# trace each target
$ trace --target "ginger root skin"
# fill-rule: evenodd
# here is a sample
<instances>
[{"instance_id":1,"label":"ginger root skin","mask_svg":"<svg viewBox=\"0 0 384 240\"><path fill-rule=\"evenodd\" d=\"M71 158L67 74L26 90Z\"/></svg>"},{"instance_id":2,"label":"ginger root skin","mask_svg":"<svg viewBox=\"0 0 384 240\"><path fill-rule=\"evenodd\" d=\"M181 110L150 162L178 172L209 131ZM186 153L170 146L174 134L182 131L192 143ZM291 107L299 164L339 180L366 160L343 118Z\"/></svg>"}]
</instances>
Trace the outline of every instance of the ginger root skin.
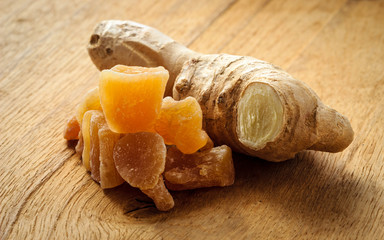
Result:
<instances>
[{"instance_id":1,"label":"ginger root skin","mask_svg":"<svg viewBox=\"0 0 384 240\"><path fill-rule=\"evenodd\" d=\"M88 49L91 59L100 70L110 68L117 64L134 65L149 67L163 66L170 72L170 78L167 84L165 95L180 100L190 96L195 97L202 108L204 120L203 127L216 145L228 145L235 151L267 160L277 162L286 160L294 157L296 153L307 149L331 152L338 152L343 150L352 142L354 134L348 119L333 109L323 104L317 95L304 83L295 79L285 71L269 63L250 57L221 54L200 54L189 49L153 28L130 21L121 21L111 20L101 22L92 34Z\"/></svg>"},{"instance_id":2,"label":"ginger root skin","mask_svg":"<svg viewBox=\"0 0 384 240\"><path fill-rule=\"evenodd\" d=\"M172 96L173 85L176 77L183 65L185 61L189 60L192 56L198 56L199 54L183 46L154 28L131 21L108 20L100 22L96 27L90 39L88 46L88 52L93 62L99 70L109 69L118 64L132 66L155 67L162 66L168 70L170 74L165 92L165 96Z\"/></svg>"}]
</instances>

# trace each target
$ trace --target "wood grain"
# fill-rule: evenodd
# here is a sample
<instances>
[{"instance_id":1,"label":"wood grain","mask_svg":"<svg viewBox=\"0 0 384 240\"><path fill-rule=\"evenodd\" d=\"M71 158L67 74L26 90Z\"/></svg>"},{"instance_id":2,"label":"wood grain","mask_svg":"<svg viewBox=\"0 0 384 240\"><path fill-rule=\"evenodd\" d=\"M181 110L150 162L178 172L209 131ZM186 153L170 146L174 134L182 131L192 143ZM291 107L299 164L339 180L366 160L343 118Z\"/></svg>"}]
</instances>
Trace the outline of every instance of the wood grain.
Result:
<instances>
[{"instance_id":1,"label":"wood grain","mask_svg":"<svg viewBox=\"0 0 384 240\"><path fill-rule=\"evenodd\" d=\"M325 239L384 239L384 97L384 1L257 0L191 1L174 0L164 1L83 1L79 0L61 1L36 0L12 1L0 1L0 53L2 58L0 68L0 239ZM221 52L251 56L272 62L283 67L295 77L307 82L326 103L348 116L355 131L355 141L342 153L333 154L310 151L300 153L294 159L281 163L271 163L241 155L235 154L236 182L232 187L203 189L173 193L176 205L170 213L157 212L143 194L125 184L117 188L103 191L86 173L73 149L62 138L62 130L66 119L72 114L82 95L98 82L98 73L87 55L85 48L94 26L102 19L129 19L153 26L195 50L208 53Z\"/></svg>"}]
</instances>

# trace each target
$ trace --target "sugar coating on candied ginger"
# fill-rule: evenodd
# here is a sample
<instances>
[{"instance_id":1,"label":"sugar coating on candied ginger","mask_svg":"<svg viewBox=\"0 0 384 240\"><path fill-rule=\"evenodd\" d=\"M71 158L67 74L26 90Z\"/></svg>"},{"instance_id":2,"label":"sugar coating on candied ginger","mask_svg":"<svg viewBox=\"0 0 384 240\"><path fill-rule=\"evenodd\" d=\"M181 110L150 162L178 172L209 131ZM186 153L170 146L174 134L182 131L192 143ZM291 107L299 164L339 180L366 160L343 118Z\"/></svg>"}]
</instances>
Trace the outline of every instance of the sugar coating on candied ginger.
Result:
<instances>
[{"instance_id":1,"label":"sugar coating on candied ginger","mask_svg":"<svg viewBox=\"0 0 384 240\"><path fill-rule=\"evenodd\" d=\"M166 187L165 188L164 180L162 175L160 175L158 179L158 181L154 188L150 189L142 190L142 192L152 199L153 199L157 209L161 211L167 211L173 208L174 206L174 202L173 198Z\"/></svg>"},{"instance_id":2,"label":"sugar coating on candied ginger","mask_svg":"<svg viewBox=\"0 0 384 240\"><path fill-rule=\"evenodd\" d=\"M100 159L100 170L99 168L100 176L100 185L103 189L116 187L124 182L124 180L117 171L114 162L113 157L113 153L114 147L117 142L120 138L120 134L112 132L106 124L101 128L99 129L98 133L100 153L99 157Z\"/></svg>"},{"instance_id":3,"label":"sugar coating on candied ginger","mask_svg":"<svg viewBox=\"0 0 384 240\"><path fill-rule=\"evenodd\" d=\"M82 133L81 129L80 128L79 137L79 141L78 141L76 146L75 149L76 153L80 155L81 156L83 152L84 144Z\"/></svg>"},{"instance_id":4,"label":"sugar coating on candied ginger","mask_svg":"<svg viewBox=\"0 0 384 240\"><path fill-rule=\"evenodd\" d=\"M83 99L79 105L78 105L76 114L76 118L81 125L82 123L83 117L86 112L90 110L102 110L100 102L99 92L99 88L97 87L95 87L87 92L83 98Z\"/></svg>"},{"instance_id":5,"label":"sugar coating on candied ginger","mask_svg":"<svg viewBox=\"0 0 384 240\"><path fill-rule=\"evenodd\" d=\"M150 189L154 188L158 181L159 176L163 173L165 167L166 149L163 139L159 134L148 132L141 132L137 133L130 133L119 139L115 145L113 156L116 167L117 170L124 180L128 182L131 186L140 188L141 189Z\"/></svg>"},{"instance_id":6,"label":"sugar coating on candied ginger","mask_svg":"<svg viewBox=\"0 0 384 240\"><path fill-rule=\"evenodd\" d=\"M202 131L202 111L196 99L192 97L188 97L180 101L176 101L170 97L163 98L160 114L157 117L155 129L164 139L165 143L169 145L176 145L180 151L186 154L190 154L194 153L201 148L206 145L209 137L203 129Z\"/></svg>"},{"instance_id":7,"label":"sugar coating on candied ginger","mask_svg":"<svg viewBox=\"0 0 384 240\"><path fill-rule=\"evenodd\" d=\"M228 186L234 183L235 172L234 169L231 150L227 145L223 145L208 150L191 154L184 154L175 147L173 146L168 149L164 176L165 176L167 188L171 190L182 190L218 186Z\"/></svg>"},{"instance_id":8,"label":"sugar coating on candied ginger","mask_svg":"<svg viewBox=\"0 0 384 240\"><path fill-rule=\"evenodd\" d=\"M115 187L123 183L124 181L118 173L114 164L113 153L115 143L119 140L120 134L112 132L107 125L103 112L96 110L89 110L84 115L82 129L83 156L83 162L87 169L87 170L91 172L91 177L100 184L103 189Z\"/></svg>"},{"instance_id":9,"label":"sugar coating on candied ginger","mask_svg":"<svg viewBox=\"0 0 384 240\"><path fill-rule=\"evenodd\" d=\"M79 139L80 126L78 121L77 120L75 116L74 116L68 120L66 126L65 124L64 135L64 139L69 140L75 140Z\"/></svg>"},{"instance_id":10,"label":"sugar coating on candied ginger","mask_svg":"<svg viewBox=\"0 0 384 240\"><path fill-rule=\"evenodd\" d=\"M103 113L100 111L95 111L92 115L90 121L90 157L89 155L90 160L91 176L95 181L100 182L100 151L99 134L99 129L101 129L106 123Z\"/></svg>"},{"instance_id":11,"label":"sugar coating on candied ginger","mask_svg":"<svg viewBox=\"0 0 384 240\"><path fill-rule=\"evenodd\" d=\"M82 158L83 164L87 171L91 171L90 162L91 142L90 130L91 118L94 114L102 114L102 112L98 110L89 110L84 114L81 126L82 144L83 142Z\"/></svg>"},{"instance_id":12,"label":"sugar coating on candied ginger","mask_svg":"<svg viewBox=\"0 0 384 240\"><path fill-rule=\"evenodd\" d=\"M160 110L163 96L169 75L167 70L162 67L151 68L139 67L132 67L121 65L117 65L109 70L102 70L100 77L100 85L99 83L101 104L108 124L111 130L118 133L153 132L155 123L156 117Z\"/></svg>"}]
</instances>

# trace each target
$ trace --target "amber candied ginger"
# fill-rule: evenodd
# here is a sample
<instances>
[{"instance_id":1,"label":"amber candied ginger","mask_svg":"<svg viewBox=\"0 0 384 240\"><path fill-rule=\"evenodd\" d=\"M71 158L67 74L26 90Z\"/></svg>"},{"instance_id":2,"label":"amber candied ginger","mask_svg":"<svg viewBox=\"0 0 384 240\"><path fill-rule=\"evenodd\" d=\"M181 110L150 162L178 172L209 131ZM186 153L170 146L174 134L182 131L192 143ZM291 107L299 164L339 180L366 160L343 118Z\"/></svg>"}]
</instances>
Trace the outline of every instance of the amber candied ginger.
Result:
<instances>
[{"instance_id":1,"label":"amber candied ginger","mask_svg":"<svg viewBox=\"0 0 384 240\"><path fill-rule=\"evenodd\" d=\"M227 146L223 145L218 147L213 148L201 152L197 152L193 154L184 154L175 147L171 147L168 149L164 176L165 176L167 188L171 190L182 190L218 186L228 186L234 183L235 172L234 169L231 149Z\"/></svg>"},{"instance_id":2,"label":"amber candied ginger","mask_svg":"<svg viewBox=\"0 0 384 240\"><path fill-rule=\"evenodd\" d=\"M120 135L111 131L106 123L103 113L97 110L90 110L85 113L83 118L82 131L84 149L82 153L83 163L87 170L91 171L91 176L95 181L99 182L102 188L110 188L115 187L123 183L124 181L118 173L115 167L113 157L113 151L115 143L120 139Z\"/></svg>"},{"instance_id":3,"label":"amber candied ginger","mask_svg":"<svg viewBox=\"0 0 384 240\"><path fill-rule=\"evenodd\" d=\"M158 177L164 170L165 165L166 149L164 142L159 134L147 132L138 132L140 133L127 134L116 143L114 151L114 159L117 169L120 174L131 186L146 189L153 188L156 184L158 180Z\"/></svg>"},{"instance_id":4,"label":"amber candied ginger","mask_svg":"<svg viewBox=\"0 0 384 240\"><path fill-rule=\"evenodd\" d=\"M161 174L160 176L157 183L153 188L149 189L145 189L141 190L141 191L153 200L157 208L158 209L162 211L167 211L173 208L174 206L174 202L173 198L167 189L164 183L163 177Z\"/></svg>"},{"instance_id":5,"label":"amber candied ginger","mask_svg":"<svg viewBox=\"0 0 384 240\"><path fill-rule=\"evenodd\" d=\"M174 206L173 199L164 185L162 174L165 168L166 151L166 147L161 136L156 133L145 132L127 134L116 143L113 155L116 167L119 173L131 186L139 188L141 190L147 195L153 199L158 209L164 211L168 210Z\"/></svg>"},{"instance_id":6,"label":"amber candied ginger","mask_svg":"<svg viewBox=\"0 0 384 240\"><path fill-rule=\"evenodd\" d=\"M99 157L100 165L99 169L100 175L100 185L103 189L116 187L124 182L124 180L117 171L113 158L113 153L114 147L117 142L120 138L120 134L112 132L106 124L98 131L100 153Z\"/></svg>"},{"instance_id":7,"label":"amber candied ginger","mask_svg":"<svg viewBox=\"0 0 384 240\"><path fill-rule=\"evenodd\" d=\"M189 97L180 101L176 101L169 97L163 99L160 113L157 118L155 130L163 137L166 144L171 145L176 145L180 151L186 154L190 154L194 153L206 144L209 137L203 129L202 131L202 111L198 103L195 98Z\"/></svg>"},{"instance_id":8,"label":"amber candied ginger","mask_svg":"<svg viewBox=\"0 0 384 240\"><path fill-rule=\"evenodd\" d=\"M76 118L75 116L68 120L66 126L65 124L64 135L64 139L69 140L75 140L79 139L79 135L80 129L79 123Z\"/></svg>"},{"instance_id":9,"label":"amber candied ginger","mask_svg":"<svg viewBox=\"0 0 384 240\"><path fill-rule=\"evenodd\" d=\"M90 154L89 158L91 171L91 176L95 181L100 182L100 149L98 132L101 127L105 124L105 120L102 112L100 111L95 111L93 115L91 116L90 121Z\"/></svg>"},{"instance_id":10,"label":"amber candied ginger","mask_svg":"<svg viewBox=\"0 0 384 240\"><path fill-rule=\"evenodd\" d=\"M112 131L119 133L154 132L154 128L156 117L160 110L161 104L167 81L169 76L168 71L161 67L154 68L132 67L121 65L117 65L109 70L104 70L101 72L99 88L100 88L100 96L102 108L109 126Z\"/></svg>"},{"instance_id":11,"label":"amber candied ginger","mask_svg":"<svg viewBox=\"0 0 384 240\"><path fill-rule=\"evenodd\" d=\"M89 91L77 108L76 116L68 121L65 129L64 136L67 140L80 139L75 151L82 154L82 160L85 167L90 172L91 176L103 189L116 187L125 181L132 186L140 189L143 193L152 198L157 208L162 211L167 211L174 207L174 201L168 190L180 190L219 186L228 186L233 184L235 176L231 149L226 146L215 147L213 142L202 128L203 118L202 111L196 99L191 97L176 101L170 97L162 98L168 78L168 72L162 67L153 68L135 67L117 65L111 69L102 71L99 86ZM167 149L165 144L172 145Z\"/></svg>"},{"instance_id":12,"label":"amber candied ginger","mask_svg":"<svg viewBox=\"0 0 384 240\"><path fill-rule=\"evenodd\" d=\"M91 146L90 127L90 123L92 115L95 114L101 113L101 111L95 110L90 110L85 113L82 119L81 130L82 140L83 144L82 159L84 167L89 171L91 170L90 163L90 152Z\"/></svg>"},{"instance_id":13,"label":"amber candied ginger","mask_svg":"<svg viewBox=\"0 0 384 240\"><path fill-rule=\"evenodd\" d=\"M76 119L80 124L81 126L83 118L83 117L86 112L90 110L102 110L100 102L99 92L99 88L97 87L95 87L87 92L83 98L81 102L77 107Z\"/></svg>"}]
</instances>

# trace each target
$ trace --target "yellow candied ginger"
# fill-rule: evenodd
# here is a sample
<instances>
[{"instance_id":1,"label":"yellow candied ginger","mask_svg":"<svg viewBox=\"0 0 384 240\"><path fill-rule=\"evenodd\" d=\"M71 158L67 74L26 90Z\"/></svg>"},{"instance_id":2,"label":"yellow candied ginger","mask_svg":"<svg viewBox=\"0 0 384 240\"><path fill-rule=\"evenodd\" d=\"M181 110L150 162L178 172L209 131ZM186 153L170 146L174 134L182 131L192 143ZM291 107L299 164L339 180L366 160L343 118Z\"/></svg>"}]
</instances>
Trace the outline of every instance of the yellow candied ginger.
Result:
<instances>
[{"instance_id":1,"label":"yellow candied ginger","mask_svg":"<svg viewBox=\"0 0 384 240\"><path fill-rule=\"evenodd\" d=\"M97 182L99 182L102 188L113 188L123 183L124 181L118 173L115 166L113 158L113 152L115 144L120 138L120 134L112 132L109 128L102 112L97 110L89 110L84 115L82 127L83 143L83 163L87 170L91 172L91 177Z\"/></svg>"},{"instance_id":2,"label":"yellow candied ginger","mask_svg":"<svg viewBox=\"0 0 384 240\"><path fill-rule=\"evenodd\" d=\"M140 132L138 133L129 133L117 141L113 154L116 167L119 173L131 186L139 188L143 193L152 198L157 208L162 211L167 211L174 207L174 202L172 197L165 186L162 174L165 168L166 148L162 138L158 133L144 132Z\"/></svg>"},{"instance_id":3,"label":"yellow candied ginger","mask_svg":"<svg viewBox=\"0 0 384 240\"><path fill-rule=\"evenodd\" d=\"M164 139L165 143L169 145L176 145L180 151L186 154L190 154L194 153L201 148L206 145L209 138L205 131L202 128L202 111L196 99L192 97L188 97L185 99L180 101L176 101L170 97L163 98L160 114L158 116L155 129Z\"/></svg>"},{"instance_id":4,"label":"yellow candied ginger","mask_svg":"<svg viewBox=\"0 0 384 240\"><path fill-rule=\"evenodd\" d=\"M80 126L78 121L77 120L75 116L74 116L68 120L64 130L64 139L69 140L75 140L79 139Z\"/></svg>"},{"instance_id":5,"label":"yellow candied ginger","mask_svg":"<svg viewBox=\"0 0 384 240\"><path fill-rule=\"evenodd\" d=\"M100 78L100 94L101 104L108 124L111 130L118 133L153 132L157 114L159 113L165 88L169 75L167 70L162 67L151 68L137 67L132 67L121 65L117 65L109 70L102 70Z\"/></svg>"},{"instance_id":6,"label":"yellow candied ginger","mask_svg":"<svg viewBox=\"0 0 384 240\"><path fill-rule=\"evenodd\" d=\"M76 118L80 125L82 124L83 117L86 112L90 110L102 110L100 102L99 92L99 88L97 87L95 87L87 92L83 98L82 102L78 105L76 114Z\"/></svg>"},{"instance_id":7,"label":"yellow candied ginger","mask_svg":"<svg viewBox=\"0 0 384 240\"><path fill-rule=\"evenodd\" d=\"M127 134L116 143L113 155L116 167L119 173L131 186L140 188L141 189L151 189L157 184L159 175L163 173L165 165L166 151L166 147L162 138L157 133L143 132Z\"/></svg>"},{"instance_id":8,"label":"yellow candied ginger","mask_svg":"<svg viewBox=\"0 0 384 240\"><path fill-rule=\"evenodd\" d=\"M175 147L173 146L168 149L167 154L165 171L164 175L166 180L166 185L169 190L182 190L218 186L228 186L234 183L235 172L234 169L231 150L228 146L224 145L223 146L215 147L201 152L197 152L193 154L184 154Z\"/></svg>"}]
</instances>

